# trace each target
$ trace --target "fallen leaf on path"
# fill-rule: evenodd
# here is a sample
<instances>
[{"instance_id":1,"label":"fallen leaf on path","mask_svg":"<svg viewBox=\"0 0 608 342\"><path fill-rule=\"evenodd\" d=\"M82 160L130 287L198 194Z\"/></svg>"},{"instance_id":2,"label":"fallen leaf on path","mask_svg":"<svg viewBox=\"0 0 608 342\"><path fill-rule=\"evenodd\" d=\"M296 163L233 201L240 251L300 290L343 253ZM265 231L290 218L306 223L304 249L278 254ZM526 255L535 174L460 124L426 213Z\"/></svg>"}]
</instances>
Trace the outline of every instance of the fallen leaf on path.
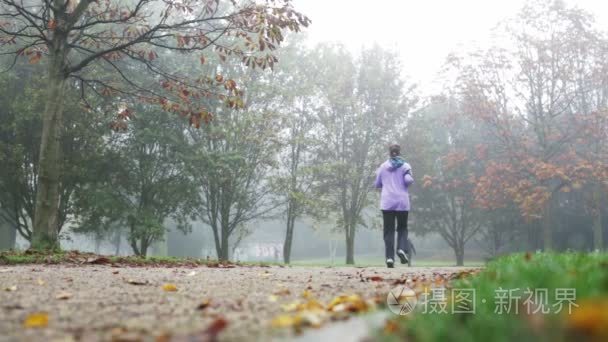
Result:
<instances>
[{"instance_id":1,"label":"fallen leaf on path","mask_svg":"<svg viewBox=\"0 0 608 342\"><path fill-rule=\"evenodd\" d=\"M126 281L128 284L137 285L147 285L148 283L148 281L145 281L133 279L129 279Z\"/></svg>"},{"instance_id":2,"label":"fallen leaf on path","mask_svg":"<svg viewBox=\"0 0 608 342\"><path fill-rule=\"evenodd\" d=\"M283 288L274 292L274 295L280 295L284 296L292 294L288 288Z\"/></svg>"},{"instance_id":3,"label":"fallen leaf on path","mask_svg":"<svg viewBox=\"0 0 608 342\"><path fill-rule=\"evenodd\" d=\"M362 312L370 310L370 305L358 295L354 294L352 295L342 295L334 298L328 305L327 309L328 311L339 312L345 311L352 312Z\"/></svg>"},{"instance_id":4,"label":"fallen leaf on path","mask_svg":"<svg viewBox=\"0 0 608 342\"><path fill-rule=\"evenodd\" d=\"M57 294L55 298L59 300L66 300L72 297L72 294L67 292L62 292L58 294Z\"/></svg>"},{"instance_id":5,"label":"fallen leaf on path","mask_svg":"<svg viewBox=\"0 0 608 342\"><path fill-rule=\"evenodd\" d=\"M295 325L295 316L290 315L286 314L282 314L274 318L271 322L271 326L276 328L280 328L289 327Z\"/></svg>"},{"instance_id":6,"label":"fallen leaf on path","mask_svg":"<svg viewBox=\"0 0 608 342\"><path fill-rule=\"evenodd\" d=\"M198 273L194 271L192 271L190 272L185 276L192 277L190 276L194 276Z\"/></svg>"},{"instance_id":7,"label":"fallen leaf on path","mask_svg":"<svg viewBox=\"0 0 608 342\"><path fill-rule=\"evenodd\" d=\"M39 312L37 313L33 313L27 316L23 323L24 328L40 328L47 327L48 325L49 320L48 313L44 312Z\"/></svg>"},{"instance_id":8,"label":"fallen leaf on path","mask_svg":"<svg viewBox=\"0 0 608 342\"><path fill-rule=\"evenodd\" d=\"M163 290L167 292L174 292L178 291L176 285L172 284L164 284L162 287Z\"/></svg>"},{"instance_id":9,"label":"fallen leaf on path","mask_svg":"<svg viewBox=\"0 0 608 342\"><path fill-rule=\"evenodd\" d=\"M13 285L15 286L6 287L4 290L8 292L13 292L17 290L18 289L17 286Z\"/></svg>"},{"instance_id":10,"label":"fallen leaf on path","mask_svg":"<svg viewBox=\"0 0 608 342\"><path fill-rule=\"evenodd\" d=\"M384 279L383 277L375 275L376 276L367 277L367 280L370 281L375 281L373 282L379 281L383 281Z\"/></svg>"},{"instance_id":11,"label":"fallen leaf on path","mask_svg":"<svg viewBox=\"0 0 608 342\"><path fill-rule=\"evenodd\" d=\"M197 310L203 310L210 306L211 302L209 299L205 299L197 306Z\"/></svg>"},{"instance_id":12,"label":"fallen leaf on path","mask_svg":"<svg viewBox=\"0 0 608 342\"><path fill-rule=\"evenodd\" d=\"M276 295L271 295L268 297L268 301L271 302L277 302L278 298Z\"/></svg>"},{"instance_id":13,"label":"fallen leaf on path","mask_svg":"<svg viewBox=\"0 0 608 342\"><path fill-rule=\"evenodd\" d=\"M208 334L211 341L215 341L217 339L217 335L222 331L228 326L228 322L225 318L219 317L214 320L209 326L206 330L207 335Z\"/></svg>"},{"instance_id":14,"label":"fallen leaf on path","mask_svg":"<svg viewBox=\"0 0 608 342\"><path fill-rule=\"evenodd\" d=\"M45 283L42 279L38 278L37 281L38 285L43 286L45 285Z\"/></svg>"},{"instance_id":15,"label":"fallen leaf on path","mask_svg":"<svg viewBox=\"0 0 608 342\"><path fill-rule=\"evenodd\" d=\"M164 332L159 335L156 336L155 341L156 342L169 342L173 339L171 339L171 334L167 332Z\"/></svg>"},{"instance_id":16,"label":"fallen leaf on path","mask_svg":"<svg viewBox=\"0 0 608 342\"><path fill-rule=\"evenodd\" d=\"M86 262L86 263L91 264L106 264L111 263L111 260L107 257L103 256L99 256L97 257L92 257L87 259Z\"/></svg>"},{"instance_id":17,"label":"fallen leaf on path","mask_svg":"<svg viewBox=\"0 0 608 342\"><path fill-rule=\"evenodd\" d=\"M306 299L310 299L312 297L312 293L308 290L304 290L302 294L302 297Z\"/></svg>"}]
</instances>

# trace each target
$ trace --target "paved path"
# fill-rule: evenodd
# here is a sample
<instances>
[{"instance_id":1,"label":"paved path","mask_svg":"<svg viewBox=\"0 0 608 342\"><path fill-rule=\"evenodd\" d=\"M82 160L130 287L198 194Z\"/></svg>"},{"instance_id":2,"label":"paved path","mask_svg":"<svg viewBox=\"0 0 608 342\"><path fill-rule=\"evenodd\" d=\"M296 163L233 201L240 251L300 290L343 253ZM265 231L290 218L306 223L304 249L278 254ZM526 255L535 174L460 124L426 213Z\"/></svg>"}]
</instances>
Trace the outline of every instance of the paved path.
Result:
<instances>
[{"instance_id":1,"label":"paved path","mask_svg":"<svg viewBox=\"0 0 608 342\"><path fill-rule=\"evenodd\" d=\"M326 303L336 296L344 294L358 294L365 298L383 297L398 281L411 277L434 277L438 274L449 275L468 269L455 267L433 268L422 267L389 269L377 267L358 268L354 267L240 267L230 268L188 267L168 268L114 267L103 265L72 266L68 265L29 265L25 266L0 266L0 341L163 341L162 337L172 336L172 340L199 340L202 333L212 325L221 325L222 319L229 324L218 336L222 341L265 340L269 338L289 339L293 333L290 329L274 329L270 327L270 320L283 312L281 306L302 297L305 290L321 302ZM47 312L49 320L47 328L24 328L24 319L34 312ZM174 284L177 288L176 293L163 290L165 284Z\"/></svg>"}]
</instances>

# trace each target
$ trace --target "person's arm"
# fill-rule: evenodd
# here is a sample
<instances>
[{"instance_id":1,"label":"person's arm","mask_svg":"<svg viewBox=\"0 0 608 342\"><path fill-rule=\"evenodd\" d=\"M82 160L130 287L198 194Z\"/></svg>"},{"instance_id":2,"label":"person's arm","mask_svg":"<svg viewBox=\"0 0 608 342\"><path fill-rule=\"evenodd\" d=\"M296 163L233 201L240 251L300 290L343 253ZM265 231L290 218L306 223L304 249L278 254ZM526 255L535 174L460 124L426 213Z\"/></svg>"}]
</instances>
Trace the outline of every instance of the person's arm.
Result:
<instances>
[{"instance_id":1,"label":"person's arm","mask_svg":"<svg viewBox=\"0 0 608 342\"><path fill-rule=\"evenodd\" d=\"M410 187L409 186L414 183L414 180L412 170L410 167L405 173L404 175L404 179L406 186Z\"/></svg>"},{"instance_id":2,"label":"person's arm","mask_svg":"<svg viewBox=\"0 0 608 342\"><path fill-rule=\"evenodd\" d=\"M381 170L382 169L378 169L376 172L376 178L374 183L374 187L377 188L382 188Z\"/></svg>"}]
</instances>

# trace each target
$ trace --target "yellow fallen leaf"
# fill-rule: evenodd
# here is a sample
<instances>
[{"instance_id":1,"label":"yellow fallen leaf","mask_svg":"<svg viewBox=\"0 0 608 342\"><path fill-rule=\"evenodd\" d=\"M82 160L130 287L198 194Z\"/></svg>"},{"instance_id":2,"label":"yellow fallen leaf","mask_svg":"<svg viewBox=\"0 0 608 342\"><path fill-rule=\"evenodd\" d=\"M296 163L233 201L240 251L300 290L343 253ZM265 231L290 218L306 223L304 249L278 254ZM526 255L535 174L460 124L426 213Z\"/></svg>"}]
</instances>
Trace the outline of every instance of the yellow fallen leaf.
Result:
<instances>
[{"instance_id":1,"label":"yellow fallen leaf","mask_svg":"<svg viewBox=\"0 0 608 342\"><path fill-rule=\"evenodd\" d=\"M299 301L295 301L290 303L282 305L281 308L285 311L289 312L294 311L296 311L301 304L301 302Z\"/></svg>"},{"instance_id":2,"label":"yellow fallen leaf","mask_svg":"<svg viewBox=\"0 0 608 342\"><path fill-rule=\"evenodd\" d=\"M172 284L167 284L163 285L162 289L167 292L174 292L178 291L176 285Z\"/></svg>"},{"instance_id":3,"label":"yellow fallen leaf","mask_svg":"<svg viewBox=\"0 0 608 342\"><path fill-rule=\"evenodd\" d=\"M48 313L44 312L39 312L37 313L33 313L27 316L23 323L24 328L40 328L47 327L48 325L49 320Z\"/></svg>"},{"instance_id":4,"label":"yellow fallen leaf","mask_svg":"<svg viewBox=\"0 0 608 342\"><path fill-rule=\"evenodd\" d=\"M360 312L367 311L371 306L358 295L354 294L352 295L342 295L335 298L331 301L327 308L328 311L340 312L343 311L356 312Z\"/></svg>"},{"instance_id":5,"label":"yellow fallen leaf","mask_svg":"<svg viewBox=\"0 0 608 342\"><path fill-rule=\"evenodd\" d=\"M17 286L13 285L15 286L6 287L4 290L8 292L13 292L17 290Z\"/></svg>"},{"instance_id":6,"label":"yellow fallen leaf","mask_svg":"<svg viewBox=\"0 0 608 342\"><path fill-rule=\"evenodd\" d=\"M42 286L46 284L45 283L42 279L38 278L37 281L38 285Z\"/></svg>"},{"instance_id":7,"label":"yellow fallen leaf","mask_svg":"<svg viewBox=\"0 0 608 342\"><path fill-rule=\"evenodd\" d=\"M312 297L312 293L308 290L304 290L302 294L302 297L306 299L308 299Z\"/></svg>"},{"instance_id":8,"label":"yellow fallen leaf","mask_svg":"<svg viewBox=\"0 0 608 342\"><path fill-rule=\"evenodd\" d=\"M327 315L324 311L320 310L312 310L308 311L304 311L297 314L295 320L297 325L305 325L310 326L315 328L319 328L324 322Z\"/></svg>"},{"instance_id":9,"label":"yellow fallen leaf","mask_svg":"<svg viewBox=\"0 0 608 342\"><path fill-rule=\"evenodd\" d=\"M281 328L293 326L295 323L295 319L293 316L284 314L285 315L280 315L276 317L271 321L271 325L276 328Z\"/></svg>"},{"instance_id":10,"label":"yellow fallen leaf","mask_svg":"<svg viewBox=\"0 0 608 342\"><path fill-rule=\"evenodd\" d=\"M271 302L277 302L278 298L276 295L271 295L268 297L268 301Z\"/></svg>"},{"instance_id":11,"label":"yellow fallen leaf","mask_svg":"<svg viewBox=\"0 0 608 342\"><path fill-rule=\"evenodd\" d=\"M325 306L321 303L313 299L310 300L298 306L298 310L300 311L307 310L325 310Z\"/></svg>"}]
</instances>

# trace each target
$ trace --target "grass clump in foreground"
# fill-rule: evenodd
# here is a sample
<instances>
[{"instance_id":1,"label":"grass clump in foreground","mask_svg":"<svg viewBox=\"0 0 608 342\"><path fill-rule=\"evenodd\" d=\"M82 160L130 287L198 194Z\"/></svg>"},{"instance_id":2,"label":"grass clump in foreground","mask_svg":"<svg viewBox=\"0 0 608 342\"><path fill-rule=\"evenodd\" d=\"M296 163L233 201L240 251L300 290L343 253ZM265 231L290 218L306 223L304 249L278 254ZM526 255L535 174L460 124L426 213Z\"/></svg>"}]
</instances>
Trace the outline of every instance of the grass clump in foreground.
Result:
<instances>
[{"instance_id":1,"label":"grass clump in foreground","mask_svg":"<svg viewBox=\"0 0 608 342\"><path fill-rule=\"evenodd\" d=\"M432 299L425 305L419 300L414 313L404 316L391 317L378 337L382 341L400 341L406 339L410 341L519 341L608 341L608 254L594 253L543 253L531 254L527 253L506 256L489 263L485 269L476 276L457 280L446 287L445 297L446 313L430 313L432 308L440 308ZM471 311L472 305L456 297L459 289L475 289L474 313L453 313L452 306L465 305L465 311ZM573 296L571 291L575 291L574 305L568 311L568 301L559 300ZM546 290L546 300L534 296ZM543 307L550 312L542 314ZM563 305L559 313L560 301Z\"/></svg>"}]
</instances>

